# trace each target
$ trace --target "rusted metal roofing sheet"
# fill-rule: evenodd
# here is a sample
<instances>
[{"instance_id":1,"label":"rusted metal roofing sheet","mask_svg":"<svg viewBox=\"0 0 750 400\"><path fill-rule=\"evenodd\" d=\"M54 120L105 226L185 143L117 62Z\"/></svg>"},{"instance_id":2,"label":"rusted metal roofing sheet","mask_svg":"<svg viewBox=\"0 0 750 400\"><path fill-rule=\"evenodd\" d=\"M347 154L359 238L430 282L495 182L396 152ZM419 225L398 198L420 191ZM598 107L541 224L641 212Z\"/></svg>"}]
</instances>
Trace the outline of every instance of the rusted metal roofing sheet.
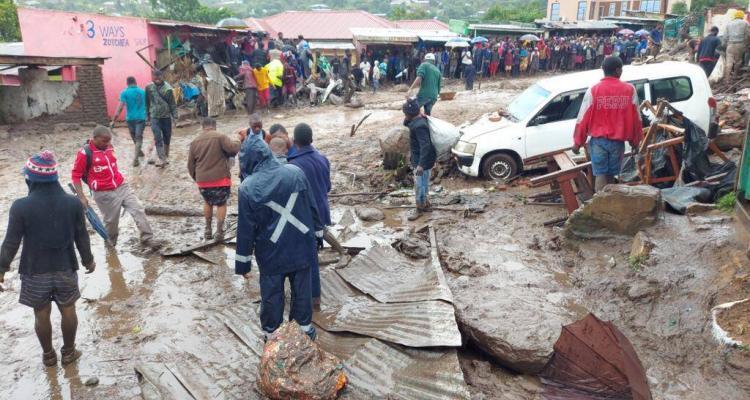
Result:
<instances>
[{"instance_id":1,"label":"rusted metal roofing sheet","mask_svg":"<svg viewBox=\"0 0 750 400\"><path fill-rule=\"evenodd\" d=\"M345 280L361 291L372 296L381 303L391 303L414 302L430 300L441 300L452 302L453 298L439 263L433 263L413 262L390 246L375 246L358 254L346 268L336 270L339 275Z\"/></svg>"},{"instance_id":2,"label":"rusted metal roofing sheet","mask_svg":"<svg viewBox=\"0 0 750 400\"><path fill-rule=\"evenodd\" d=\"M453 305L442 301L426 301L407 303L395 303L381 304L362 294L358 294L333 270L321 271L321 284L322 294L321 303L322 311L313 315L314 322L327 330L337 332L351 332L376 338L412 347L461 346L461 336L458 330Z\"/></svg>"},{"instance_id":3,"label":"rusted metal roofing sheet","mask_svg":"<svg viewBox=\"0 0 750 400\"><path fill-rule=\"evenodd\" d=\"M263 334L256 305L242 305L238 306L227 307L217 315L220 320L255 354L257 358L250 360L254 366L258 364L263 353L264 343L262 338Z\"/></svg>"},{"instance_id":4,"label":"rusted metal roofing sheet","mask_svg":"<svg viewBox=\"0 0 750 400\"><path fill-rule=\"evenodd\" d=\"M420 20L397 20L392 22L396 27L409 30L442 30L449 31L449 25L443 22L436 19L422 19Z\"/></svg>"}]
</instances>

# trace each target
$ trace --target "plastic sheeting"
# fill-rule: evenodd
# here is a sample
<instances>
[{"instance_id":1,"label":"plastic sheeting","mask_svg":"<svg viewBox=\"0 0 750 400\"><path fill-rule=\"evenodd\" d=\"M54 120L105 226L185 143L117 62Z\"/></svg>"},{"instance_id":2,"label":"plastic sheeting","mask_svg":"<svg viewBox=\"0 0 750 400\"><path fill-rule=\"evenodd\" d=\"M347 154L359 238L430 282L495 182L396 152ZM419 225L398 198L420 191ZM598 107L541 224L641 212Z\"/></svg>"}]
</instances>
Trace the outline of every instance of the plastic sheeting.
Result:
<instances>
[{"instance_id":1,"label":"plastic sheeting","mask_svg":"<svg viewBox=\"0 0 750 400\"><path fill-rule=\"evenodd\" d=\"M696 202L701 203L711 203L712 197L711 190L705 188L691 187L686 187L675 187L663 189L661 191L662 198L669 207L680 214L685 214L688 204Z\"/></svg>"},{"instance_id":2,"label":"plastic sheeting","mask_svg":"<svg viewBox=\"0 0 750 400\"><path fill-rule=\"evenodd\" d=\"M603 322L592 314L588 314L584 319L563 327L559 338L554 347L554 355L541 374L545 387L544 398L556 400L565 399L619 399L648 400L652 398L643 367L631 343L611 322Z\"/></svg>"}]
</instances>

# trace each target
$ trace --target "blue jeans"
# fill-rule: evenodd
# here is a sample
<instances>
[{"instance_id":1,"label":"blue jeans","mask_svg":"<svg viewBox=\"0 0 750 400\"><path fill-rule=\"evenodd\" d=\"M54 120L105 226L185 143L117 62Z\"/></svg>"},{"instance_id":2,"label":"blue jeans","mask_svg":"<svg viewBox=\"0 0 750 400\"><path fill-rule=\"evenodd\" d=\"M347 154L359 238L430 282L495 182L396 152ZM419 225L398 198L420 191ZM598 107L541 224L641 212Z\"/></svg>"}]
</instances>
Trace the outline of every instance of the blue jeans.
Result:
<instances>
[{"instance_id":1,"label":"blue jeans","mask_svg":"<svg viewBox=\"0 0 750 400\"><path fill-rule=\"evenodd\" d=\"M427 115L431 115L431 111L436 101L432 99L420 98L418 96L417 101L419 105L424 107L424 113Z\"/></svg>"},{"instance_id":2,"label":"blue jeans","mask_svg":"<svg viewBox=\"0 0 750 400\"><path fill-rule=\"evenodd\" d=\"M172 119L168 117L169 118L151 118L151 128L153 133L158 156L161 160L165 160L167 158L164 147L170 145L172 130Z\"/></svg>"},{"instance_id":3,"label":"blue jeans","mask_svg":"<svg viewBox=\"0 0 750 400\"><path fill-rule=\"evenodd\" d=\"M593 176L619 176L625 148L625 143L621 141L616 141L601 137L592 137L589 143L589 148L591 157Z\"/></svg>"},{"instance_id":4,"label":"blue jeans","mask_svg":"<svg viewBox=\"0 0 750 400\"><path fill-rule=\"evenodd\" d=\"M145 120L128 120L127 123L130 135L134 143L137 143L138 141L142 141L143 137L143 133L145 126Z\"/></svg>"},{"instance_id":5,"label":"blue jeans","mask_svg":"<svg viewBox=\"0 0 750 400\"><path fill-rule=\"evenodd\" d=\"M418 208L424 207L428 197L430 180L431 173L431 169L425 169L420 177L415 175L415 193L416 203Z\"/></svg>"}]
</instances>

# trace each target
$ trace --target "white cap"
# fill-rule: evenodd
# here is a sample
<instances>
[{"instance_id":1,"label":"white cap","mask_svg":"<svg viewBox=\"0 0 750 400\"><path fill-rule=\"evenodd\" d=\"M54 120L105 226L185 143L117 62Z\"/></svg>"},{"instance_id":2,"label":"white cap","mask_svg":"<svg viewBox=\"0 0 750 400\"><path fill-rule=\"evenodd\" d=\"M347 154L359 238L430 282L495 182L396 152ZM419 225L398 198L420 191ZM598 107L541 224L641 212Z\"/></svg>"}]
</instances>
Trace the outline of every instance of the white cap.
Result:
<instances>
[{"instance_id":1,"label":"white cap","mask_svg":"<svg viewBox=\"0 0 750 400\"><path fill-rule=\"evenodd\" d=\"M433 53L427 53L426 55L425 53L424 60L432 61L435 61L435 57Z\"/></svg>"}]
</instances>

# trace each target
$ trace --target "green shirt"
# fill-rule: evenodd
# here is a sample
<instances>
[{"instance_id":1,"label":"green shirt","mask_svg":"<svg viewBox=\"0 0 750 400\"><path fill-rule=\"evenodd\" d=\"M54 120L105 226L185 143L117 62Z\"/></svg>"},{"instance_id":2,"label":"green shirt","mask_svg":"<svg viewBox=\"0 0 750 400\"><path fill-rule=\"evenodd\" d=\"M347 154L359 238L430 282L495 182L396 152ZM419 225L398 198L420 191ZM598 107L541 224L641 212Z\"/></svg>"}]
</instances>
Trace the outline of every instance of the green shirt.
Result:
<instances>
[{"instance_id":1,"label":"green shirt","mask_svg":"<svg viewBox=\"0 0 750 400\"><path fill-rule=\"evenodd\" d=\"M438 68L432 62L424 62L417 68L417 76L421 77L421 82L419 91L417 95L417 99L437 100L441 87L441 74Z\"/></svg>"},{"instance_id":2,"label":"green shirt","mask_svg":"<svg viewBox=\"0 0 750 400\"><path fill-rule=\"evenodd\" d=\"M145 87L146 97L146 104L148 113L150 118L177 118L176 106L171 86L165 82L158 88L153 82Z\"/></svg>"}]
</instances>

